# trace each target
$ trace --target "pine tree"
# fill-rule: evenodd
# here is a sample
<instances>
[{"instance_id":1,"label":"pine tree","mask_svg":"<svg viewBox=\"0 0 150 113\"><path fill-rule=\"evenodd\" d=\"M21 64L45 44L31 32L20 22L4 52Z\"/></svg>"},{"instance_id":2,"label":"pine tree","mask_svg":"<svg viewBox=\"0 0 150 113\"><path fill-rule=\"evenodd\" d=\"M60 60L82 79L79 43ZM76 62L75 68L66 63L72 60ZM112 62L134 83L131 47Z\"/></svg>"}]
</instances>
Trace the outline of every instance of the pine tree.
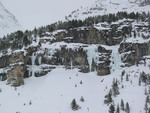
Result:
<instances>
[{"instance_id":1,"label":"pine tree","mask_svg":"<svg viewBox=\"0 0 150 113\"><path fill-rule=\"evenodd\" d=\"M81 79L80 84L83 84L82 80Z\"/></svg>"},{"instance_id":2,"label":"pine tree","mask_svg":"<svg viewBox=\"0 0 150 113\"><path fill-rule=\"evenodd\" d=\"M145 95L149 94L147 92L147 88L145 88Z\"/></svg>"},{"instance_id":3,"label":"pine tree","mask_svg":"<svg viewBox=\"0 0 150 113\"><path fill-rule=\"evenodd\" d=\"M77 87L76 83L75 86L76 87Z\"/></svg>"},{"instance_id":4,"label":"pine tree","mask_svg":"<svg viewBox=\"0 0 150 113\"><path fill-rule=\"evenodd\" d=\"M33 104L32 103L30 99L29 105Z\"/></svg>"},{"instance_id":5,"label":"pine tree","mask_svg":"<svg viewBox=\"0 0 150 113\"><path fill-rule=\"evenodd\" d=\"M126 74L126 81L129 81L129 76L130 75Z\"/></svg>"},{"instance_id":6,"label":"pine tree","mask_svg":"<svg viewBox=\"0 0 150 113\"><path fill-rule=\"evenodd\" d=\"M124 103L122 98L121 100L121 105L120 103L121 110L125 111L124 110Z\"/></svg>"},{"instance_id":7,"label":"pine tree","mask_svg":"<svg viewBox=\"0 0 150 113\"><path fill-rule=\"evenodd\" d=\"M111 104L109 108L109 113L114 113L115 112L115 108L114 105Z\"/></svg>"},{"instance_id":8,"label":"pine tree","mask_svg":"<svg viewBox=\"0 0 150 113\"><path fill-rule=\"evenodd\" d=\"M123 82L123 76L121 76L121 82Z\"/></svg>"},{"instance_id":9,"label":"pine tree","mask_svg":"<svg viewBox=\"0 0 150 113\"><path fill-rule=\"evenodd\" d=\"M114 95L115 97L120 94L119 92L118 81L116 79L116 82L114 78L112 86L113 97Z\"/></svg>"},{"instance_id":10,"label":"pine tree","mask_svg":"<svg viewBox=\"0 0 150 113\"><path fill-rule=\"evenodd\" d=\"M77 104L75 99L73 99L71 103L71 106L72 110L76 111L77 110L81 108L78 104Z\"/></svg>"},{"instance_id":11,"label":"pine tree","mask_svg":"<svg viewBox=\"0 0 150 113\"><path fill-rule=\"evenodd\" d=\"M150 113L150 107L148 110L148 113Z\"/></svg>"},{"instance_id":12,"label":"pine tree","mask_svg":"<svg viewBox=\"0 0 150 113\"><path fill-rule=\"evenodd\" d=\"M136 31L134 30L133 34L134 32L134 38L136 38Z\"/></svg>"},{"instance_id":13,"label":"pine tree","mask_svg":"<svg viewBox=\"0 0 150 113\"><path fill-rule=\"evenodd\" d=\"M145 113L148 113L148 105L146 101L145 104L145 108L144 106Z\"/></svg>"},{"instance_id":14,"label":"pine tree","mask_svg":"<svg viewBox=\"0 0 150 113\"><path fill-rule=\"evenodd\" d=\"M149 103L150 103L150 100L148 95L146 98L146 102Z\"/></svg>"},{"instance_id":15,"label":"pine tree","mask_svg":"<svg viewBox=\"0 0 150 113\"><path fill-rule=\"evenodd\" d=\"M83 97L84 96L81 96L80 101L83 102L85 101Z\"/></svg>"},{"instance_id":16,"label":"pine tree","mask_svg":"<svg viewBox=\"0 0 150 113\"><path fill-rule=\"evenodd\" d=\"M112 93L111 88L109 92L107 95L105 95L106 100L105 98L104 102L105 104L109 104L112 103Z\"/></svg>"},{"instance_id":17,"label":"pine tree","mask_svg":"<svg viewBox=\"0 0 150 113\"><path fill-rule=\"evenodd\" d=\"M36 39L38 32L36 28L36 26L33 31L33 34Z\"/></svg>"},{"instance_id":18,"label":"pine tree","mask_svg":"<svg viewBox=\"0 0 150 113\"><path fill-rule=\"evenodd\" d=\"M139 77L139 81L138 85L141 86L141 79Z\"/></svg>"},{"instance_id":19,"label":"pine tree","mask_svg":"<svg viewBox=\"0 0 150 113\"><path fill-rule=\"evenodd\" d=\"M117 106L116 113L120 113L120 109L118 104Z\"/></svg>"},{"instance_id":20,"label":"pine tree","mask_svg":"<svg viewBox=\"0 0 150 113\"><path fill-rule=\"evenodd\" d=\"M126 104L126 110L125 108L126 113L130 113L130 110L128 102Z\"/></svg>"}]
</instances>

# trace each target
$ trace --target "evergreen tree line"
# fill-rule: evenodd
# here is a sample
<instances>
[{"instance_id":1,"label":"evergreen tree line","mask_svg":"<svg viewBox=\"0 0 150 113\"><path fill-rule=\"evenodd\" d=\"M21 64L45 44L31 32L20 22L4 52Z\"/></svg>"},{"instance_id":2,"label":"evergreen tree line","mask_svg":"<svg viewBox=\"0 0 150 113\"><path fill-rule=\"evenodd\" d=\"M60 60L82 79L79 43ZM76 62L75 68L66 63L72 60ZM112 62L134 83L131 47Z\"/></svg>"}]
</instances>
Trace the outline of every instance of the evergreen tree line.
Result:
<instances>
[{"instance_id":1,"label":"evergreen tree line","mask_svg":"<svg viewBox=\"0 0 150 113\"><path fill-rule=\"evenodd\" d=\"M19 31L9 34L6 36L5 36L1 39L0 40L0 50L3 51L7 50L9 48L13 50L18 49L20 49L24 46L26 46L32 43L32 32L27 30L25 32Z\"/></svg>"},{"instance_id":2,"label":"evergreen tree line","mask_svg":"<svg viewBox=\"0 0 150 113\"><path fill-rule=\"evenodd\" d=\"M114 22L118 20L126 18L131 19L136 19L138 21L148 21L150 27L150 13L148 13L146 14L145 12L141 13L135 13L133 12L128 14L127 12L119 12L116 14L108 14L100 16L90 17L89 17L84 20L74 20L62 22L62 21L57 22L50 25L40 27L39 29L35 28L35 29L31 31L29 30L24 31L26 32L19 31L9 34L0 39L0 50L3 51L8 50L6 49L11 48L13 50L17 49L21 49L24 46L30 45L33 42L31 41L36 41L36 39L38 36L41 37L46 35L46 32L52 32L56 30L61 29L70 30L68 29L73 28L85 26L91 26L100 22L107 22L109 23Z\"/></svg>"},{"instance_id":3,"label":"evergreen tree line","mask_svg":"<svg viewBox=\"0 0 150 113\"><path fill-rule=\"evenodd\" d=\"M130 113L130 107L128 101L124 106L124 102L122 98L121 101L120 106L119 103L115 109L115 105L113 104L111 104L108 111L110 112L108 113L121 113L119 112L124 111L126 113Z\"/></svg>"},{"instance_id":4,"label":"evergreen tree line","mask_svg":"<svg viewBox=\"0 0 150 113\"><path fill-rule=\"evenodd\" d=\"M85 26L90 26L94 24L96 24L100 22L107 22L109 23L117 21L121 19L136 19L138 21L149 21L145 19L148 18L150 19L150 15L149 11L148 13L142 12L144 13L137 13L139 12L135 13L134 12L130 13L124 12L119 12L116 14L107 14L100 16L102 15L91 17L89 17L82 21L83 20L74 20L62 22L62 21L57 22L53 24L49 25L45 27L45 31L49 31L50 32L54 31L58 29L67 29L65 30L72 28L80 27Z\"/></svg>"}]
</instances>

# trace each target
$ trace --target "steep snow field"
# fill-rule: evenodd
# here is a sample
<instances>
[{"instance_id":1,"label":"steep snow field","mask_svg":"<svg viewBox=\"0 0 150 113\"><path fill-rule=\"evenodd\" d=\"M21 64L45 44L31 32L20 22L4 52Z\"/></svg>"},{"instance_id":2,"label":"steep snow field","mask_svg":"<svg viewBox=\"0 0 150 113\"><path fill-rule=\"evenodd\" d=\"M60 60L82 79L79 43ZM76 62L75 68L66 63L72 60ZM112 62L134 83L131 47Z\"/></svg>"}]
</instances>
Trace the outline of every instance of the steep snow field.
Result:
<instances>
[{"instance_id":1,"label":"steep snow field","mask_svg":"<svg viewBox=\"0 0 150 113\"><path fill-rule=\"evenodd\" d=\"M5 7L14 14L19 21L19 22L23 27L25 29L34 29L34 27L39 27L41 26L50 24L56 22L60 20L65 20L65 15L68 15L71 11L76 10L76 9L81 7L82 6L87 6L92 3L93 3L93 0L12 0L14 1L6 0L1 0Z\"/></svg>"},{"instance_id":2,"label":"steep snow field","mask_svg":"<svg viewBox=\"0 0 150 113\"><path fill-rule=\"evenodd\" d=\"M2 4L0 1L0 38L2 38L4 34L5 35L8 33L10 33L18 30L22 30L22 28L20 24L18 22L13 14L12 14L6 9L5 8Z\"/></svg>"},{"instance_id":3,"label":"steep snow field","mask_svg":"<svg viewBox=\"0 0 150 113\"><path fill-rule=\"evenodd\" d=\"M25 79L25 85L17 88L7 86L5 82L0 82L1 89L0 98L0 113L17 113L15 112L23 113L50 113L48 112L55 113L108 113L109 106L104 103L104 97L108 92L112 85L113 77L119 81L119 89L120 93L117 97L113 97L114 103L115 105L120 104L121 99L123 99L124 103L129 102L130 108L130 113L144 113L144 106L146 97L144 93L146 87L148 91L148 87L143 82L140 87L138 84L140 72L144 71L148 74L149 70L148 66L150 62L149 60L146 67L143 65L139 65L138 67L134 66L127 68L121 69L114 71L111 75L105 76L97 76L95 72L91 72L87 74L81 73L76 69L68 70L62 67L58 67L50 72L45 76L38 78L32 77ZM81 109L75 111L71 110L70 103L75 98ZM123 82L121 82L121 75L122 69L126 71L123 77ZM126 81L126 74L130 74L129 81ZM82 95L85 101L84 102L79 101ZM123 84L125 88L121 88ZM121 113L125 113L122 110ZM79 83L82 81L82 84Z\"/></svg>"},{"instance_id":4,"label":"steep snow field","mask_svg":"<svg viewBox=\"0 0 150 113\"><path fill-rule=\"evenodd\" d=\"M68 17L67 19L71 20L72 19L84 19L90 16L94 16L107 14L112 13L116 13L120 11L125 11L129 13L132 12L144 12L142 11L146 12L150 11L150 5L146 5L142 3L144 3L144 0L94 0L92 4L87 7L82 7L76 10L72 11L72 12Z\"/></svg>"}]
</instances>

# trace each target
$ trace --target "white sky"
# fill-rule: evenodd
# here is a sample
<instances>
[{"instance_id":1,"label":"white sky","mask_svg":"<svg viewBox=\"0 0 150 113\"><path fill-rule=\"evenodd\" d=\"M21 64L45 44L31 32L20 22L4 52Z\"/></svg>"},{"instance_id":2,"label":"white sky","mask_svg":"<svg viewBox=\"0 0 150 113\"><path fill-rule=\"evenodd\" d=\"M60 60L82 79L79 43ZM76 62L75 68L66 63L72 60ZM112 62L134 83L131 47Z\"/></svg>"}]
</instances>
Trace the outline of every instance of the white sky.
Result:
<instances>
[{"instance_id":1,"label":"white sky","mask_svg":"<svg viewBox=\"0 0 150 113\"><path fill-rule=\"evenodd\" d=\"M33 29L35 26L38 27L42 25L46 25L57 21L60 20L64 19L65 15L71 14L70 13L70 12L81 7L82 6L87 6L95 1L91 0L1 0L1 1L6 9L8 9L16 18L25 30L26 29Z\"/></svg>"}]
</instances>

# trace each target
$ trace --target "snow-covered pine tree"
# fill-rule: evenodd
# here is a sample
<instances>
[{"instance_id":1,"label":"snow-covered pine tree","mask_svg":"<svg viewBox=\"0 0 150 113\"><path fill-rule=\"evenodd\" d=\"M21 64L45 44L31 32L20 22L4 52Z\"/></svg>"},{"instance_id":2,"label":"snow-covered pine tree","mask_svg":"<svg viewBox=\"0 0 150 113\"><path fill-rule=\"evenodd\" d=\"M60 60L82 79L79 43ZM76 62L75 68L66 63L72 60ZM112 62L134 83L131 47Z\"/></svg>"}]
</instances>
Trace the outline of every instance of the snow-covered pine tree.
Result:
<instances>
[{"instance_id":1,"label":"snow-covered pine tree","mask_svg":"<svg viewBox=\"0 0 150 113\"><path fill-rule=\"evenodd\" d=\"M112 103L112 93L111 88L109 92L106 96L105 94L105 98L104 102L105 104L109 104Z\"/></svg>"},{"instance_id":2,"label":"snow-covered pine tree","mask_svg":"<svg viewBox=\"0 0 150 113\"><path fill-rule=\"evenodd\" d=\"M122 98L121 100L121 105L120 103L121 110L125 111L124 110L124 103Z\"/></svg>"},{"instance_id":3,"label":"snow-covered pine tree","mask_svg":"<svg viewBox=\"0 0 150 113\"><path fill-rule=\"evenodd\" d=\"M80 101L83 102L85 101L83 97L84 96L81 96Z\"/></svg>"},{"instance_id":4,"label":"snow-covered pine tree","mask_svg":"<svg viewBox=\"0 0 150 113\"><path fill-rule=\"evenodd\" d=\"M139 81L138 85L141 86L141 78L139 76Z\"/></svg>"},{"instance_id":5,"label":"snow-covered pine tree","mask_svg":"<svg viewBox=\"0 0 150 113\"><path fill-rule=\"evenodd\" d=\"M126 74L126 81L129 81L129 76L130 75Z\"/></svg>"},{"instance_id":6,"label":"snow-covered pine tree","mask_svg":"<svg viewBox=\"0 0 150 113\"><path fill-rule=\"evenodd\" d=\"M123 76L121 76L121 82L123 82Z\"/></svg>"},{"instance_id":7,"label":"snow-covered pine tree","mask_svg":"<svg viewBox=\"0 0 150 113\"><path fill-rule=\"evenodd\" d=\"M114 113L115 112L115 108L113 104L111 104L109 108L109 113Z\"/></svg>"},{"instance_id":8,"label":"snow-covered pine tree","mask_svg":"<svg viewBox=\"0 0 150 113\"><path fill-rule=\"evenodd\" d=\"M81 79L80 84L83 84L82 80Z\"/></svg>"},{"instance_id":9,"label":"snow-covered pine tree","mask_svg":"<svg viewBox=\"0 0 150 113\"><path fill-rule=\"evenodd\" d=\"M119 91L118 82L117 78L116 81L114 78L112 86L112 92L114 97L115 95L115 97L120 94Z\"/></svg>"},{"instance_id":10,"label":"snow-covered pine tree","mask_svg":"<svg viewBox=\"0 0 150 113\"><path fill-rule=\"evenodd\" d=\"M117 106L116 113L120 113L120 109L119 104Z\"/></svg>"},{"instance_id":11,"label":"snow-covered pine tree","mask_svg":"<svg viewBox=\"0 0 150 113\"><path fill-rule=\"evenodd\" d=\"M147 88L145 88L145 95L149 94L147 92Z\"/></svg>"},{"instance_id":12,"label":"snow-covered pine tree","mask_svg":"<svg viewBox=\"0 0 150 113\"><path fill-rule=\"evenodd\" d=\"M146 98L146 102L149 103L150 103L150 100L148 95Z\"/></svg>"},{"instance_id":13,"label":"snow-covered pine tree","mask_svg":"<svg viewBox=\"0 0 150 113\"><path fill-rule=\"evenodd\" d=\"M148 113L148 104L149 103L145 102L145 108L144 106L145 113Z\"/></svg>"},{"instance_id":14,"label":"snow-covered pine tree","mask_svg":"<svg viewBox=\"0 0 150 113\"><path fill-rule=\"evenodd\" d=\"M76 111L77 110L81 108L78 104L77 104L75 99L73 99L71 103L71 106L72 110Z\"/></svg>"},{"instance_id":15,"label":"snow-covered pine tree","mask_svg":"<svg viewBox=\"0 0 150 113\"><path fill-rule=\"evenodd\" d=\"M130 113L129 103L127 101L126 106L125 110L127 112L125 113Z\"/></svg>"},{"instance_id":16,"label":"snow-covered pine tree","mask_svg":"<svg viewBox=\"0 0 150 113\"><path fill-rule=\"evenodd\" d=\"M29 105L33 104L32 103L30 99Z\"/></svg>"}]
</instances>

